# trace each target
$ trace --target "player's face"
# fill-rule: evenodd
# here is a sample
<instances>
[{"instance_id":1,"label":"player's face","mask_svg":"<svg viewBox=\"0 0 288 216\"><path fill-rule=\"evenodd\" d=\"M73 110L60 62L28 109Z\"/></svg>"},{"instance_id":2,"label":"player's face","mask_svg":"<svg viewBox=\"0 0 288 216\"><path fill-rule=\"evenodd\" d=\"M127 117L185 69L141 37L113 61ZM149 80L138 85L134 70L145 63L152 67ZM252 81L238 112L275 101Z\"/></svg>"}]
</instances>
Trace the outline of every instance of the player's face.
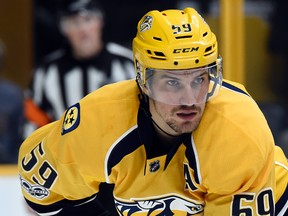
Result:
<instances>
[{"instance_id":1,"label":"player's face","mask_svg":"<svg viewBox=\"0 0 288 216\"><path fill-rule=\"evenodd\" d=\"M166 132L173 135L179 135L185 133L189 133L195 130L198 126L202 117L205 106L209 85L209 77L208 72L202 69L190 69L192 70L172 71L163 71L155 70L151 79L147 82L150 100L150 110L153 120Z\"/></svg>"},{"instance_id":2,"label":"player's face","mask_svg":"<svg viewBox=\"0 0 288 216\"><path fill-rule=\"evenodd\" d=\"M176 105L185 105L190 106L194 104L198 104L206 102L210 81L208 71L206 67L204 68L191 69L179 70L163 70L153 69L149 71L151 72L146 73L146 77L145 92L148 96L156 101L161 102L165 104Z\"/></svg>"},{"instance_id":3,"label":"player's face","mask_svg":"<svg viewBox=\"0 0 288 216\"><path fill-rule=\"evenodd\" d=\"M180 135L184 133L189 133L195 130L198 126L202 117L205 106L205 103L194 105L189 106L183 105L169 105L158 102L154 100L150 100L150 110L153 119L159 127L167 133L173 135Z\"/></svg>"},{"instance_id":4,"label":"player's face","mask_svg":"<svg viewBox=\"0 0 288 216\"><path fill-rule=\"evenodd\" d=\"M103 21L101 16L95 12L86 12L67 17L63 19L61 24L64 35L67 37L70 43L73 48L74 54L77 58L88 58L92 56L97 54L102 47L102 35Z\"/></svg>"}]
</instances>

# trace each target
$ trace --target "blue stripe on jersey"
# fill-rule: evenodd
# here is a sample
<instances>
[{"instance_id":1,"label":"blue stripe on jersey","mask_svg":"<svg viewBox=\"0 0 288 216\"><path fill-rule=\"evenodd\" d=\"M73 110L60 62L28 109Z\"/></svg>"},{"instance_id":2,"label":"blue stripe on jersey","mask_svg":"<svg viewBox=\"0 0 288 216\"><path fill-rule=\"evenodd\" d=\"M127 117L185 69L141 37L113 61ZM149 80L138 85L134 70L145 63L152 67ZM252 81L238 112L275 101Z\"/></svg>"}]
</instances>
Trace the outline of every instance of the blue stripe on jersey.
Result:
<instances>
[{"instance_id":1,"label":"blue stripe on jersey","mask_svg":"<svg viewBox=\"0 0 288 216\"><path fill-rule=\"evenodd\" d=\"M142 145L139 140L138 142L139 138L137 128L136 128L132 131L117 144L112 150L108 160L107 167L108 175L112 174L111 173L112 168L118 164L125 156L131 153L141 146Z\"/></svg>"},{"instance_id":2,"label":"blue stripe on jersey","mask_svg":"<svg viewBox=\"0 0 288 216\"><path fill-rule=\"evenodd\" d=\"M286 215L288 212L288 186L287 186L285 191L281 197L276 204L275 212L277 216L279 214L279 216L283 215ZM279 213L281 212L281 215ZM282 212L280 211L284 211Z\"/></svg>"},{"instance_id":3,"label":"blue stripe on jersey","mask_svg":"<svg viewBox=\"0 0 288 216\"><path fill-rule=\"evenodd\" d=\"M239 88L231 84L224 81L222 82L222 86L234 91L236 91L236 92L244 94L250 97L246 92Z\"/></svg>"},{"instance_id":4,"label":"blue stripe on jersey","mask_svg":"<svg viewBox=\"0 0 288 216\"><path fill-rule=\"evenodd\" d=\"M195 175L195 180L197 184L200 184L199 174L199 170L197 168L197 161L196 156L194 150L192 146L191 139L187 139L185 143L184 143L186 146L186 150L185 154L187 159L188 159L189 163L189 167L193 169L195 174L194 177Z\"/></svg>"},{"instance_id":5,"label":"blue stripe on jersey","mask_svg":"<svg viewBox=\"0 0 288 216\"><path fill-rule=\"evenodd\" d=\"M96 197L96 194L93 194L92 196L77 200L72 200L64 199L56 202L49 205L43 205L36 203L34 203L25 198L26 201L29 206L37 212L44 215L44 214L51 215L56 215L55 213L60 211L62 209L61 213L57 214L58 215L66 216L67 215L71 216L72 215L84 215L88 215L91 211L91 206L93 209L93 213L95 213L95 215L100 215L106 210L103 210L101 205L99 201ZM83 208L78 208L79 206L83 206ZM76 207L74 206L78 206L77 208L73 208L71 207Z\"/></svg>"}]
</instances>

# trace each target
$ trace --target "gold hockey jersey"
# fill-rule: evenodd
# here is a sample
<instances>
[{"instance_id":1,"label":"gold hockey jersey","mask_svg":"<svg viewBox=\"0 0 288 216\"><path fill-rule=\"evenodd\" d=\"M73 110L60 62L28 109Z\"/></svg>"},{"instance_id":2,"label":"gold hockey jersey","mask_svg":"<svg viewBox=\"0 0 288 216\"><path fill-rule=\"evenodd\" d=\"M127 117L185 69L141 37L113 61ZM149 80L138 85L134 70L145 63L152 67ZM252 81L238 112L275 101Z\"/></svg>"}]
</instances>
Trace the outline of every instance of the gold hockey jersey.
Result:
<instances>
[{"instance_id":1,"label":"gold hockey jersey","mask_svg":"<svg viewBox=\"0 0 288 216\"><path fill-rule=\"evenodd\" d=\"M81 205L84 201L89 202L98 191L100 182L115 184L114 193L115 205L120 215L130 216L145 215L220 215L274 215L276 205L278 213L287 206L287 162L281 150L277 149L277 170L274 161L275 146L272 135L265 119L255 102L240 84L225 81L217 97L207 103L201 123L193 133L183 135L166 154L154 155L153 150L157 144L153 139L153 127L150 117L139 102L138 96L139 92L135 80L129 80L105 86L93 92L68 109L59 120L37 130L22 143L19 155L19 172L23 194L31 207L40 213L54 214L58 212L66 205ZM280 173L281 179L275 179L275 170ZM275 186L275 182L279 183L279 188Z\"/></svg>"}]
</instances>

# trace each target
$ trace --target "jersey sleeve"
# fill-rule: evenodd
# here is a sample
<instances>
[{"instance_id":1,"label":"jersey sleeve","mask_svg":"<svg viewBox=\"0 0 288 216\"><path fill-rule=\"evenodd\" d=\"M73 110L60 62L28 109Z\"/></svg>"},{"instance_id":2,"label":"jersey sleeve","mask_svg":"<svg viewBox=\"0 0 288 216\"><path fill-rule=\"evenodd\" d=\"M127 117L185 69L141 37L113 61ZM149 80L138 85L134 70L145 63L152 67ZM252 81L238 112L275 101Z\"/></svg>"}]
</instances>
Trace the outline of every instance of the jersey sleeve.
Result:
<instances>
[{"instance_id":1,"label":"jersey sleeve","mask_svg":"<svg viewBox=\"0 0 288 216\"><path fill-rule=\"evenodd\" d=\"M275 210L275 194L276 190L275 185L274 154L272 150L265 158L257 157L257 150L253 149L251 150L255 150L254 154L243 155L236 160L223 160L223 170L214 175L214 183L210 184L211 188L205 197L205 215L213 214L213 212L217 212L217 214L224 215L272 215ZM235 154L231 157L237 157Z\"/></svg>"},{"instance_id":2,"label":"jersey sleeve","mask_svg":"<svg viewBox=\"0 0 288 216\"><path fill-rule=\"evenodd\" d=\"M205 131L205 135L198 133L195 142L200 142L199 146L200 168L204 186L207 191L205 198L205 215L213 215L216 211L218 215L273 215L275 208L275 189L274 140L266 120L253 99L239 86L232 85L230 86L226 83L219 94L222 94L209 104L208 103L202 120L203 124L199 126L200 131Z\"/></svg>"},{"instance_id":3,"label":"jersey sleeve","mask_svg":"<svg viewBox=\"0 0 288 216\"><path fill-rule=\"evenodd\" d=\"M288 161L283 151L279 146L275 146L275 168L276 188L275 198L276 204L276 215L282 215L280 214L281 212L283 216L284 215L288 214Z\"/></svg>"},{"instance_id":4,"label":"jersey sleeve","mask_svg":"<svg viewBox=\"0 0 288 216\"><path fill-rule=\"evenodd\" d=\"M82 143L78 143L74 137L72 131L70 135L68 133L79 126L79 120L77 123L77 115L74 119L75 121L68 126L67 119L67 115L71 115L70 108L60 120L41 127L25 140L20 149L18 166L23 195L30 206L41 215L41 213L46 215L67 215L63 214L73 207L80 206L85 209L86 205L88 210L92 205L95 212L102 212L103 210L96 197L99 190L100 179L97 173L93 177L89 171L90 167L86 167L85 157L89 157L86 152L88 151ZM73 214L66 214L69 215L82 215L73 210ZM79 163L80 159L84 160L83 164ZM82 214L86 213L81 210ZM94 163L91 167L95 165Z\"/></svg>"}]
</instances>

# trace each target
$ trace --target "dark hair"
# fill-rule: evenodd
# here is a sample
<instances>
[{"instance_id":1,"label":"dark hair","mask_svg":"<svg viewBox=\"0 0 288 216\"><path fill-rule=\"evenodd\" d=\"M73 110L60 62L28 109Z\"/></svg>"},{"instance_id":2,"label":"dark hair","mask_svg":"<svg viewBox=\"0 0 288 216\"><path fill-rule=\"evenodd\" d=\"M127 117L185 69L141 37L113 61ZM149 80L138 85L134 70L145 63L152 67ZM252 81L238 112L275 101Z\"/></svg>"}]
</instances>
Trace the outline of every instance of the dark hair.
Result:
<instances>
[{"instance_id":1,"label":"dark hair","mask_svg":"<svg viewBox=\"0 0 288 216\"><path fill-rule=\"evenodd\" d=\"M62 0L60 3L58 13L59 18L66 16L74 15L81 12L86 11L96 11L102 13L102 15L104 15L104 11L99 1L95 0Z\"/></svg>"}]
</instances>

